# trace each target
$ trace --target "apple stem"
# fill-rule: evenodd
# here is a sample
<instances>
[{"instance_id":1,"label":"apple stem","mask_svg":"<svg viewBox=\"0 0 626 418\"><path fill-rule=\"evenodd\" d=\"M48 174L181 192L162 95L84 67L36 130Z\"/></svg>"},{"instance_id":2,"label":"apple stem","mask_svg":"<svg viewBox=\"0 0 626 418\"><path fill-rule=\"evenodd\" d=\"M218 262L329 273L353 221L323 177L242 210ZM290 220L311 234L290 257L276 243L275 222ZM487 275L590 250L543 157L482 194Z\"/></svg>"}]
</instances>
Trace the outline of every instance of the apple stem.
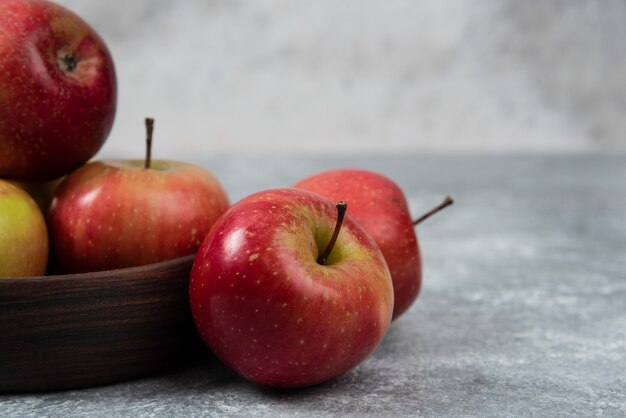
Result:
<instances>
[{"instance_id":1,"label":"apple stem","mask_svg":"<svg viewBox=\"0 0 626 418\"><path fill-rule=\"evenodd\" d=\"M341 201L336 204L337 212L338 212L337 219L334 231L332 236L326 248L322 254L318 257L317 262L322 265L326 265L328 257L329 257L335 244L340 231L347 208L347 204L345 201Z\"/></svg>"},{"instance_id":2,"label":"apple stem","mask_svg":"<svg viewBox=\"0 0 626 418\"><path fill-rule=\"evenodd\" d=\"M413 225L415 226L422 222L433 215L440 211L446 207L451 205L455 202L454 201L450 196L446 196L446 197L443 202L423 215L417 219L413 221Z\"/></svg>"},{"instance_id":3,"label":"apple stem","mask_svg":"<svg viewBox=\"0 0 626 418\"><path fill-rule=\"evenodd\" d=\"M146 139L146 153L144 169L150 169L151 165L151 161L152 141L154 125L154 118L145 118L146 134L147 134Z\"/></svg>"}]
</instances>

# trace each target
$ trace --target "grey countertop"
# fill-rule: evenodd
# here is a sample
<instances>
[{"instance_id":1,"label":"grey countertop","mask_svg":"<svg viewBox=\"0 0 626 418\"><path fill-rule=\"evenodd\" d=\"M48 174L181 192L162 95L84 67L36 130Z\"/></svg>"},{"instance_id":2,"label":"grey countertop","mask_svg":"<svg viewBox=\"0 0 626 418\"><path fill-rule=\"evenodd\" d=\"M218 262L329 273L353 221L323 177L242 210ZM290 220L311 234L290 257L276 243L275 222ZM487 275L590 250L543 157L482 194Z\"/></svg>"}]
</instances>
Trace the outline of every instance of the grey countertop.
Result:
<instances>
[{"instance_id":1,"label":"grey countertop","mask_svg":"<svg viewBox=\"0 0 626 418\"><path fill-rule=\"evenodd\" d=\"M626 416L626 156L543 156L473 157L405 156L373 158L227 158L203 163L217 174L235 200L259 189L286 186L305 176L325 169L349 166L373 169L388 175L404 188L415 216L452 194L457 204L419 227L418 232L425 264L423 290L416 304L392 326L382 344L373 355L353 371L325 384L304 390L280 392L263 389L241 379L214 360L157 376L109 386L62 392L21 395L0 395L0 416L21 416L320 416Z\"/></svg>"}]
</instances>

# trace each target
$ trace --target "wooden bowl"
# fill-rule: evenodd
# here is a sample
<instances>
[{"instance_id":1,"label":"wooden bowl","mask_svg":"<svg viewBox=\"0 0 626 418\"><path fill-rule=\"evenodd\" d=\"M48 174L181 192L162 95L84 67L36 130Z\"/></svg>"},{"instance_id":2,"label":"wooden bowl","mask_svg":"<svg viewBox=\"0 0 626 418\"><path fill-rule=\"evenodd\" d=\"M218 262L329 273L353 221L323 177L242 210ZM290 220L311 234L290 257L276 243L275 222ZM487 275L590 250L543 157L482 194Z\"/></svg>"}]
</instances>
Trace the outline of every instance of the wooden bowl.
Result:
<instances>
[{"instance_id":1,"label":"wooden bowl","mask_svg":"<svg viewBox=\"0 0 626 418\"><path fill-rule=\"evenodd\" d=\"M189 277L194 255L140 267L81 274L19 278L0 278L0 392L21 392L44 391L85 387L123 381L171 368L195 357L202 349L202 343L195 330L188 302Z\"/></svg>"}]
</instances>

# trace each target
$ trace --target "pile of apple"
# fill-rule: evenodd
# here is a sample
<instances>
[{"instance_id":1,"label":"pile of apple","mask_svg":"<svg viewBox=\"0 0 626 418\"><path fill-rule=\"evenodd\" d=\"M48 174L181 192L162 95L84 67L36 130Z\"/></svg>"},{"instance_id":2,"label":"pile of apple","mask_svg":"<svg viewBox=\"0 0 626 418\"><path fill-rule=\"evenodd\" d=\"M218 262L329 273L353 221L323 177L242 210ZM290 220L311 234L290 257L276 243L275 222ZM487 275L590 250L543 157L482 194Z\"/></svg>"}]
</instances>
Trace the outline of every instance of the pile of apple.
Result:
<instances>
[{"instance_id":1,"label":"pile of apple","mask_svg":"<svg viewBox=\"0 0 626 418\"><path fill-rule=\"evenodd\" d=\"M152 263L195 253L215 221L230 205L226 194L215 177L205 169L189 164L165 161L151 161L149 144L145 161L88 161L100 148L106 139L113 123L116 106L116 79L113 61L104 42L87 23L65 8L43 0L0 0L0 177L16 182L38 195L40 209L14 184L0 179L0 276L32 276L46 273L75 273L122 268ZM148 124L150 141L152 124L150 119ZM46 212L47 228L41 209Z\"/></svg>"},{"instance_id":2,"label":"pile of apple","mask_svg":"<svg viewBox=\"0 0 626 418\"><path fill-rule=\"evenodd\" d=\"M116 80L112 59L103 41L85 22L65 8L44 0L0 0L0 178L0 230L0 277L37 276L46 273L78 273L143 265L195 253L189 291L191 311L200 335L212 351L239 374L252 381L272 387L301 387L320 383L345 372L363 361L381 342L392 320L404 313L417 298L421 284L421 258L414 225L453 202L449 198L421 218L413 222L404 194L394 182L379 173L361 170L334 170L314 175L290 187L257 192L231 206L223 187L209 171L191 164L150 159L153 121L147 118L147 151L145 160L90 161L107 138L114 118L116 103ZM26 190L38 197L38 206Z\"/></svg>"}]
</instances>

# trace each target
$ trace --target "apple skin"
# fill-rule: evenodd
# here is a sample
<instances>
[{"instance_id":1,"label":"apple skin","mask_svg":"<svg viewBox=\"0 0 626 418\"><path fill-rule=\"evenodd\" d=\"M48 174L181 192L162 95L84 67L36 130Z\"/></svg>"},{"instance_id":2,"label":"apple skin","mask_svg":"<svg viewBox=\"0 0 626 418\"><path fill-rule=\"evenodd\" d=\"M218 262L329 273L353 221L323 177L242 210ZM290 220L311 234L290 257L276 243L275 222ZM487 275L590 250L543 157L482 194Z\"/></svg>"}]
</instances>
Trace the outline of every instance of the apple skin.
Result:
<instances>
[{"instance_id":1,"label":"apple skin","mask_svg":"<svg viewBox=\"0 0 626 418\"><path fill-rule=\"evenodd\" d=\"M70 11L52 2L40 0L1 0L0 5L0 106L0 177L26 181L54 180L81 166L98 151L106 139L113 124L116 107L116 79L113 61L105 43L87 23Z\"/></svg>"},{"instance_id":2,"label":"apple skin","mask_svg":"<svg viewBox=\"0 0 626 418\"><path fill-rule=\"evenodd\" d=\"M357 169L341 169L328 171L311 176L296 183L295 188L306 190L325 196L332 200L339 199L345 200L349 204L351 216L364 226L374 239L380 248L390 269L394 288L394 319L405 313L419 295L422 281L422 267L421 254L415 230L405 195L397 184L383 175L375 172Z\"/></svg>"},{"instance_id":3,"label":"apple skin","mask_svg":"<svg viewBox=\"0 0 626 418\"><path fill-rule=\"evenodd\" d=\"M39 276L45 274L48 258L48 235L45 220L39 208L28 194L14 185L0 179L0 277L18 277Z\"/></svg>"},{"instance_id":4,"label":"apple skin","mask_svg":"<svg viewBox=\"0 0 626 418\"><path fill-rule=\"evenodd\" d=\"M143 265L175 258L195 253L213 224L229 206L228 197L217 179L208 171L195 165L179 162L153 160L150 170L143 168L144 162L137 160L113 160L91 162L68 176L59 186L51 204L48 215L53 269L55 273L73 273L106 270Z\"/></svg>"},{"instance_id":5,"label":"apple skin","mask_svg":"<svg viewBox=\"0 0 626 418\"><path fill-rule=\"evenodd\" d=\"M389 326L393 308L393 292L389 270L376 244L363 228L350 217L349 207L336 243L326 265L317 264L318 253L324 250L333 232L337 216L336 204L319 195L294 189L276 189L256 193L238 202L220 218L203 243L193 265L190 282L190 303L197 329L206 343L219 358L243 377L262 385L280 388L291 388L315 385L341 374L361 363L381 342Z\"/></svg>"},{"instance_id":6,"label":"apple skin","mask_svg":"<svg viewBox=\"0 0 626 418\"><path fill-rule=\"evenodd\" d=\"M65 178L63 177L57 179L43 182L24 182L9 180L9 182L26 191L39 207L44 214L47 212L57 187L62 181Z\"/></svg>"}]
</instances>

